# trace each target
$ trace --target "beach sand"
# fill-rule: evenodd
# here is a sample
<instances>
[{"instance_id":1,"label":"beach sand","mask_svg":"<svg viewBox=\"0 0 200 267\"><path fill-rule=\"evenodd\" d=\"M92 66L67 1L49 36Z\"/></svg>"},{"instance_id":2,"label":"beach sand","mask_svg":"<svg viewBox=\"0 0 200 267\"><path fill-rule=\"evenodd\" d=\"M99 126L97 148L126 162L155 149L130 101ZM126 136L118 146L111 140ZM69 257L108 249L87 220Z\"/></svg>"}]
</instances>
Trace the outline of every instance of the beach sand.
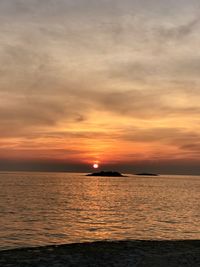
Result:
<instances>
[{"instance_id":1,"label":"beach sand","mask_svg":"<svg viewBox=\"0 0 200 267\"><path fill-rule=\"evenodd\" d=\"M28 248L9 250L0 251L0 267L64 267L68 266L95 267L102 266L109 267L107 266L120 267L130 266L132 267L136 266L143 267L187 267L200 267L200 240L189 240L185 241L132 241L106 242L100 242L51 246L32 248Z\"/></svg>"}]
</instances>

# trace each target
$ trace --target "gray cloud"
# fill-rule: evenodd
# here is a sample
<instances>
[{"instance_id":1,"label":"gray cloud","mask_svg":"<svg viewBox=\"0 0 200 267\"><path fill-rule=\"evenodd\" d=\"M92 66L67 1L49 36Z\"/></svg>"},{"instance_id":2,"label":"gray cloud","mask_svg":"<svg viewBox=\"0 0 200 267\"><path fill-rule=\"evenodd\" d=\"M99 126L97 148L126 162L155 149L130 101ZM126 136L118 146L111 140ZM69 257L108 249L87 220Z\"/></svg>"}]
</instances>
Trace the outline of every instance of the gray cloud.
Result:
<instances>
[{"instance_id":1,"label":"gray cloud","mask_svg":"<svg viewBox=\"0 0 200 267\"><path fill-rule=\"evenodd\" d=\"M187 37L191 34L197 29L199 28L200 22L200 16L197 16L197 17L185 24L178 26L176 25L172 27L162 27L159 31L160 36L163 40L164 41L171 40L173 41L174 39L178 41L181 41L182 38Z\"/></svg>"}]
</instances>

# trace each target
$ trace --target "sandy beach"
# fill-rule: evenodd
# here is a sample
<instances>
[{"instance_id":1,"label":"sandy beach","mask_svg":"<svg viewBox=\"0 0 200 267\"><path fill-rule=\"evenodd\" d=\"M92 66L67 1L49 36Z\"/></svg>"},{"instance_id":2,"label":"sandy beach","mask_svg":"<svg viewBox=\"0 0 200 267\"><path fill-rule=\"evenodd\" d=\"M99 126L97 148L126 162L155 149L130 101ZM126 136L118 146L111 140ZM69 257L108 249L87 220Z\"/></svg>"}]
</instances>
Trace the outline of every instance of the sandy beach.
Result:
<instances>
[{"instance_id":1,"label":"sandy beach","mask_svg":"<svg viewBox=\"0 0 200 267\"><path fill-rule=\"evenodd\" d=\"M45 267L86 266L110 266L123 267L127 266L150 267L160 267L158 266L167 267L195 267L200 266L200 240L189 240L187 241L130 241L108 242L100 242L76 244L70 244L64 245L29 248L18 249L2 251L0 253L0 267Z\"/></svg>"}]
</instances>

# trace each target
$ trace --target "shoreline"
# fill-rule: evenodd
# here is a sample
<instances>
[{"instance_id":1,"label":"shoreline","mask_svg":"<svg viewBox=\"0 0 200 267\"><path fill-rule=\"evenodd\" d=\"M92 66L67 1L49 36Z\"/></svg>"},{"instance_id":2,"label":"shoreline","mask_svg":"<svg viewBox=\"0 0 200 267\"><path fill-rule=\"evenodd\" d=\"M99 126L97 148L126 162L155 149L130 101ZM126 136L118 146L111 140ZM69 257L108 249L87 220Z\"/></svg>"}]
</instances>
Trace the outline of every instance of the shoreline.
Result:
<instances>
[{"instance_id":1,"label":"shoreline","mask_svg":"<svg viewBox=\"0 0 200 267\"><path fill-rule=\"evenodd\" d=\"M176 240L170 241L164 240L160 241L137 240L133 241L101 241L89 243L79 243L59 245L52 245L39 247L21 248L0 251L0 266L5 267L50 267L79 266L83 267L90 266L114 266L119 267L132 266L147 267L151 266L160 267L158 266L167 267L175 267L179 266L183 267L190 266L195 267L200 266L200 240Z\"/></svg>"}]
</instances>

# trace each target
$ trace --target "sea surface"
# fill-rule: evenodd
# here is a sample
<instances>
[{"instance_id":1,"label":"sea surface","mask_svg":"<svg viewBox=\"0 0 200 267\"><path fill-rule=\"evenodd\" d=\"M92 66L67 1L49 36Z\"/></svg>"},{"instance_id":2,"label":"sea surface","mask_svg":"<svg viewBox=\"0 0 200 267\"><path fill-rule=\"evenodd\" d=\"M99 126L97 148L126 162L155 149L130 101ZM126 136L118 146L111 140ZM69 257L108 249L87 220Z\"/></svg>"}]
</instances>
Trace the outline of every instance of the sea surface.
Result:
<instances>
[{"instance_id":1,"label":"sea surface","mask_svg":"<svg viewBox=\"0 0 200 267\"><path fill-rule=\"evenodd\" d=\"M129 175L128 177L113 178L105 177L88 177L84 174L70 173L52 173L9 172L0 174L0 250L20 247L35 246L103 240L113 240L160 239L170 240L179 239L200 239L200 176L169 176L149 177Z\"/></svg>"}]
</instances>

